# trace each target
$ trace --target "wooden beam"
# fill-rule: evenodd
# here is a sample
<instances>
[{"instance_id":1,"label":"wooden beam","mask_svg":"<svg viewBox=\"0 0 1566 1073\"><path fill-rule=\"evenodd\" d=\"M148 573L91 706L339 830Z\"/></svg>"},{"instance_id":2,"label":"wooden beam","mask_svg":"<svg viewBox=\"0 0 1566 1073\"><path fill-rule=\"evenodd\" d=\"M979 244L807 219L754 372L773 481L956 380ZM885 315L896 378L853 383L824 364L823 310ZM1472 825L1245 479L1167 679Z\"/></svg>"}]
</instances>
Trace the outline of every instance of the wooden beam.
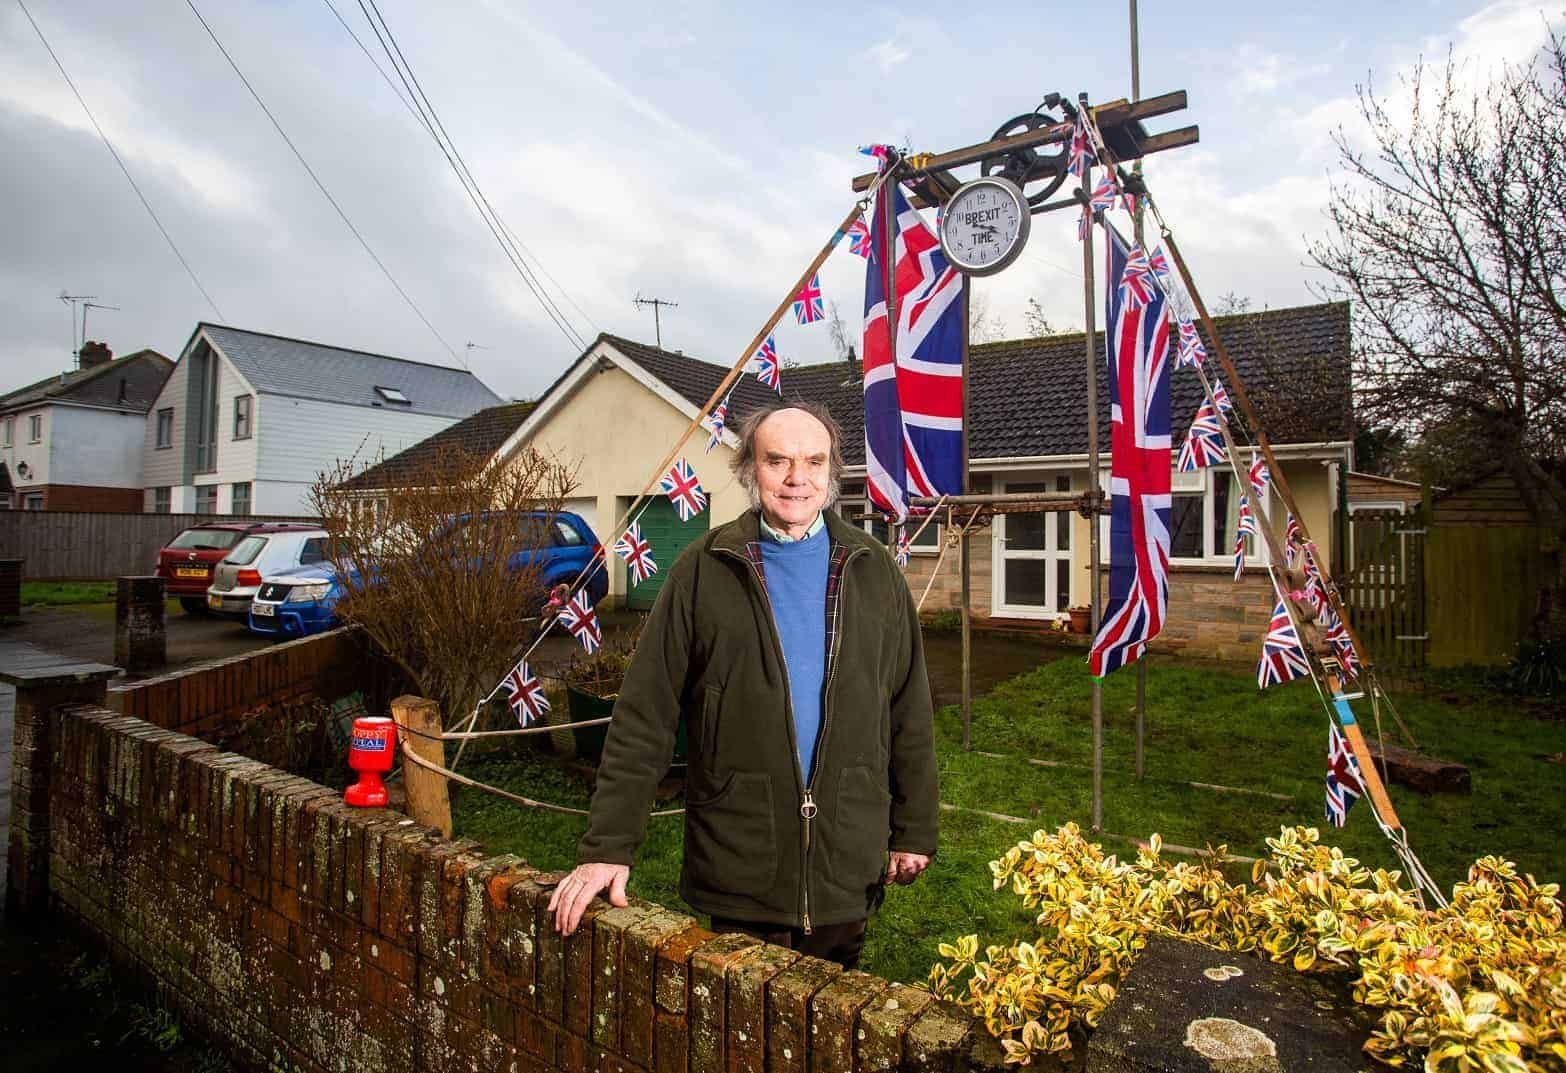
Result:
<instances>
[{"instance_id":1,"label":"wooden beam","mask_svg":"<svg viewBox=\"0 0 1566 1073\"><path fill-rule=\"evenodd\" d=\"M445 764L440 711L435 702L415 695L402 695L391 701L392 715L397 724L403 746L423 759L443 768ZM402 768L409 814L420 825L437 828L449 839L452 835L452 822L446 777L415 764L403 763Z\"/></svg>"},{"instance_id":2,"label":"wooden beam","mask_svg":"<svg viewBox=\"0 0 1566 1073\"><path fill-rule=\"evenodd\" d=\"M1162 133L1145 136L1140 143L1143 155L1195 144L1199 141L1199 126L1191 125Z\"/></svg>"}]
</instances>

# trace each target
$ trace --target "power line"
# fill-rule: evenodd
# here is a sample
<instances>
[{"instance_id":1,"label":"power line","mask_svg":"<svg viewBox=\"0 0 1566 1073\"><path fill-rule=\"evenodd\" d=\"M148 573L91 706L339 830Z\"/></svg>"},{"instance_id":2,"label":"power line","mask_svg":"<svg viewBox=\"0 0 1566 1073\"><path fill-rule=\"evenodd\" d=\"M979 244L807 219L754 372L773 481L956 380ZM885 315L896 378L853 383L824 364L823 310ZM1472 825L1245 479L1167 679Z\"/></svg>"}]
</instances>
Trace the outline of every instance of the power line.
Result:
<instances>
[{"instance_id":1,"label":"power line","mask_svg":"<svg viewBox=\"0 0 1566 1073\"><path fill-rule=\"evenodd\" d=\"M447 342L404 289L352 222L292 140L207 22L192 0L185 1L206 32L307 173L353 235L406 303L453 358L466 369L467 367L454 348Z\"/></svg>"},{"instance_id":2,"label":"power line","mask_svg":"<svg viewBox=\"0 0 1566 1073\"><path fill-rule=\"evenodd\" d=\"M405 109L434 138L434 131L425 118L404 95L403 90L399 88L348 22L342 16L331 0L324 0L327 7L373 65L386 83L392 90Z\"/></svg>"},{"instance_id":3,"label":"power line","mask_svg":"<svg viewBox=\"0 0 1566 1073\"><path fill-rule=\"evenodd\" d=\"M17 0L18 4L98 134L168 245L196 287L221 320L226 319L215 301L203 285L148 201L110 140L107 136L23 1Z\"/></svg>"},{"instance_id":4,"label":"power line","mask_svg":"<svg viewBox=\"0 0 1566 1073\"><path fill-rule=\"evenodd\" d=\"M577 351L586 349L586 342L527 265L517 245L508 240L510 234L479 185L433 106L374 0L359 0L359 5L393 67L415 105L426 118L425 126L432 136L487 227L545 313ZM534 254L532 259L543 265Z\"/></svg>"}]
</instances>

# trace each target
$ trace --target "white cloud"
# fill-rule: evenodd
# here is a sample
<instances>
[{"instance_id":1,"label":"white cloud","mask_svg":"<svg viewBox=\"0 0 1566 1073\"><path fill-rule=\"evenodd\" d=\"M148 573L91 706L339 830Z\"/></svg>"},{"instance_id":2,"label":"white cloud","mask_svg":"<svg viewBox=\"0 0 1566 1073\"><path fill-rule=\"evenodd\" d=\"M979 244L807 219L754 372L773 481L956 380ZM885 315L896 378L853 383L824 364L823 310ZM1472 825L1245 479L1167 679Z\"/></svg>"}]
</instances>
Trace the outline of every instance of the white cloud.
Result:
<instances>
[{"instance_id":1,"label":"white cloud","mask_svg":"<svg viewBox=\"0 0 1566 1073\"><path fill-rule=\"evenodd\" d=\"M887 74L894 68L909 59L912 53L910 48L894 39L887 39L872 45L866 52L867 57L878 65L882 74Z\"/></svg>"}]
</instances>

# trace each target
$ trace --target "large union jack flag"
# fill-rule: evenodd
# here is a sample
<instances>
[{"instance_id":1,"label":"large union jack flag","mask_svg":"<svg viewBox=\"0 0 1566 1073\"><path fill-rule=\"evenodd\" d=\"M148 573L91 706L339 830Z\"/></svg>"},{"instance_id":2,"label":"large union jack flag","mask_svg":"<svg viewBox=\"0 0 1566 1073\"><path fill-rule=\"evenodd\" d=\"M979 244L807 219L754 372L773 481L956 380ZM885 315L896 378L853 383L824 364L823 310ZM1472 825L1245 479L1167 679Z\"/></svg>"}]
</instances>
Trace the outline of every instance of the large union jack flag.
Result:
<instances>
[{"instance_id":1,"label":"large union jack flag","mask_svg":"<svg viewBox=\"0 0 1566 1073\"><path fill-rule=\"evenodd\" d=\"M1167 610L1171 496L1170 464L1169 331L1162 294L1155 291L1147 304L1132 307L1118 286L1107 287L1106 352L1111 410L1111 494L1109 599L1089 658L1091 674L1102 676L1137 659L1162 628ZM1108 280L1117 281L1125 274L1131 250L1116 230L1108 224Z\"/></svg>"},{"instance_id":2,"label":"large union jack flag","mask_svg":"<svg viewBox=\"0 0 1566 1073\"><path fill-rule=\"evenodd\" d=\"M577 639L588 654L595 653L602 643L601 629L593 606L585 589L573 596L559 612L559 620Z\"/></svg>"},{"instance_id":3,"label":"large union jack flag","mask_svg":"<svg viewBox=\"0 0 1566 1073\"><path fill-rule=\"evenodd\" d=\"M1192 472L1199 468L1222 464L1227 459L1218 416L1210 401L1204 401L1195 413L1190 429L1179 454L1178 467L1181 472Z\"/></svg>"},{"instance_id":4,"label":"large union jack flag","mask_svg":"<svg viewBox=\"0 0 1566 1073\"><path fill-rule=\"evenodd\" d=\"M949 265L935 236L897 187L881 189L872 223L871 255L867 266L863 349L867 486L874 506L900 524L907 515L907 496L936 496L961 492L962 452L962 275ZM893 284L896 307L895 348L888 315L886 267L894 263ZM892 197L896 234L887 235L885 200Z\"/></svg>"},{"instance_id":5,"label":"large union jack flag","mask_svg":"<svg viewBox=\"0 0 1566 1073\"><path fill-rule=\"evenodd\" d=\"M1326 817L1333 826L1341 828L1346 825L1346 817L1351 806L1365 791L1358 764L1337 726L1331 723L1329 730L1328 770L1326 778Z\"/></svg>"},{"instance_id":6,"label":"large union jack flag","mask_svg":"<svg viewBox=\"0 0 1566 1073\"><path fill-rule=\"evenodd\" d=\"M824 301L819 282L819 273L815 273L795 297L792 308L799 324L806 324L825 319Z\"/></svg>"},{"instance_id":7,"label":"large union jack flag","mask_svg":"<svg viewBox=\"0 0 1566 1073\"><path fill-rule=\"evenodd\" d=\"M780 364L773 336L769 335L748 361L747 370L753 373L761 384L781 393Z\"/></svg>"},{"instance_id":8,"label":"large union jack flag","mask_svg":"<svg viewBox=\"0 0 1566 1073\"><path fill-rule=\"evenodd\" d=\"M626 563L634 586L657 572L657 566L652 554L651 545L643 536L637 523L633 522L615 543L614 550Z\"/></svg>"},{"instance_id":9,"label":"large union jack flag","mask_svg":"<svg viewBox=\"0 0 1566 1073\"><path fill-rule=\"evenodd\" d=\"M1308 660L1284 602L1281 598L1275 607L1257 671L1259 688L1264 688L1310 674Z\"/></svg>"},{"instance_id":10,"label":"large union jack flag","mask_svg":"<svg viewBox=\"0 0 1566 1073\"><path fill-rule=\"evenodd\" d=\"M550 705L539 682L524 658L507 676L504 683L509 692L508 701L511 710L520 725L525 727L542 719L545 713L550 712Z\"/></svg>"},{"instance_id":11,"label":"large union jack flag","mask_svg":"<svg viewBox=\"0 0 1566 1073\"><path fill-rule=\"evenodd\" d=\"M684 458L675 461L660 480L660 486L673 504L682 521L687 521L704 510L707 504L707 498L692 467Z\"/></svg>"}]
</instances>

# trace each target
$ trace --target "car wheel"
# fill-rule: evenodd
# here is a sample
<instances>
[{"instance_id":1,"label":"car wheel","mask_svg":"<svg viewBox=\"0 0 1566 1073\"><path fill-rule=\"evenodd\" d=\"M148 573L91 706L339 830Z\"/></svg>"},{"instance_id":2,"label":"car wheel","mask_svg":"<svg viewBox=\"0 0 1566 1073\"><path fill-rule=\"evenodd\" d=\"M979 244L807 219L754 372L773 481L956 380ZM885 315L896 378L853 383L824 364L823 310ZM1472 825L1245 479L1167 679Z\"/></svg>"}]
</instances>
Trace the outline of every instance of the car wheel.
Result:
<instances>
[{"instance_id":1,"label":"car wheel","mask_svg":"<svg viewBox=\"0 0 1566 1073\"><path fill-rule=\"evenodd\" d=\"M200 598L181 597L179 601L182 609L187 615L204 617L208 615L208 609L204 600Z\"/></svg>"}]
</instances>

